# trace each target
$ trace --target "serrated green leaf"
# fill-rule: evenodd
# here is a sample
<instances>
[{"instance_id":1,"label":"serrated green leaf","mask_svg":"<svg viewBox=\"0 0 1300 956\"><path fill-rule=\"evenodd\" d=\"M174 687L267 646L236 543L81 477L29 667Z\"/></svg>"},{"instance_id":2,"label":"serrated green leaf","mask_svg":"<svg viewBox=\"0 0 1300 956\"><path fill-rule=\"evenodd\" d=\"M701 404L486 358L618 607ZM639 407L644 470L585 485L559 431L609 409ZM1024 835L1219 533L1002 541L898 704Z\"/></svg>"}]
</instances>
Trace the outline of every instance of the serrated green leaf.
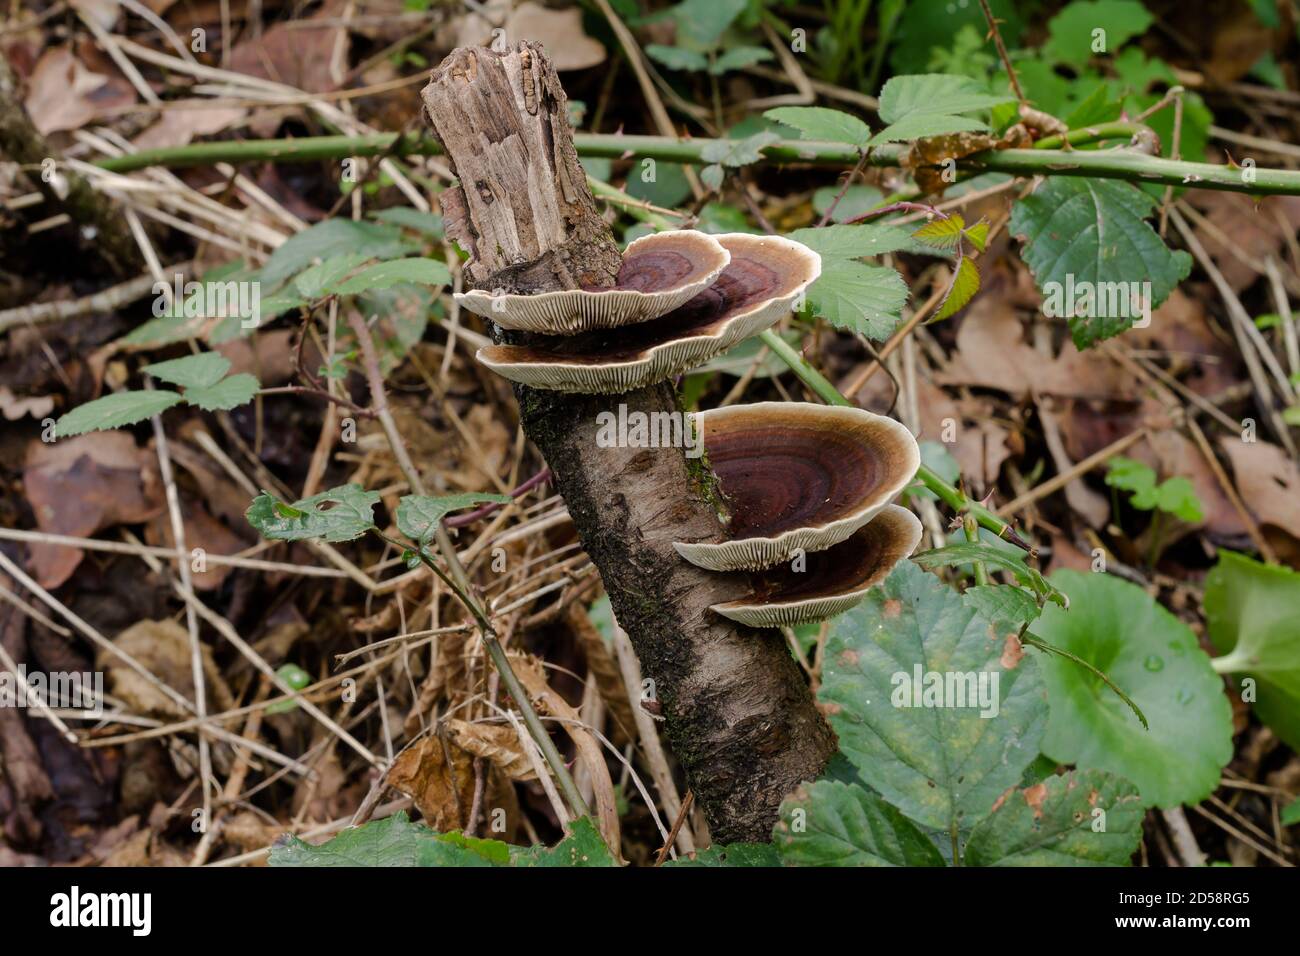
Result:
<instances>
[{"instance_id":1,"label":"serrated green leaf","mask_svg":"<svg viewBox=\"0 0 1300 956\"><path fill-rule=\"evenodd\" d=\"M996 811L976 826L968 842L963 863L972 866L1128 866L1140 840L1145 811L1136 788L1122 777L1094 769L1049 776L1039 784L1007 794Z\"/></svg>"},{"instance_id":2,"label":"serrated green leaf","mask_svg":"<svg viewBox=\"0 0 1300 956\"><path fill-rule=\"evenodd\" d=\"M257 276L262 282L275 286L306 268L315 261L351 253L365 258L386 259L398 257L415 250L417 246L401 232L397 226L380 222L355 221L350 219L334 218L315 224L292 236L276 249Z\"/></svg>"},{"instance_id":3,"label":"serrated green leaf","mask_svg":"<svg viewBox=\"0 0 1300 956\"><path fill-rule=\"evenodd\" d=\"M586 868L603 867L613 867L618 865L590 818L582 817L570 823L565 838L553 848L539 845L521 849L511 847L511 865L517 867L582 867Z\"/></svg>"},{"instance_id":4,"label":"serrated green leaf","mask_svg":"<svg viewBox=\"0 0 1300 956\"><path fill-rule=\"evenodd\" d=\"M1077 66L1085 65L1093 55L1115 54L1128 40L1145 32L1154 19L1138 0L1072 0L1048 24L1050 37L1042 50L1046 59ZM1098 39L1104 44L1103 49L1095 51L1093 47Z\"/></svg>"},{"instance_id":5,"label":"serrated green leaf","mask_svg":"<svg viewBox=\"0 0 1300 956\"><path fill-rule=\"evenodd\" d=\"M954 315L968 304L980 288L980 275L974 260L967 256L962 256L957 264L952 281L931 322L941 321Z\"/></svg>"},{"instance_id":6,"label":"serrated green leaf","mask_svg":"<svg viewBox=\"0 0 1300 956\"><path fill-rule=\"evenodd\" d=\"M707 58L703 54L693 50L657 44L649 44L644 47L644 51L651 59L672 70L687 71L701 71L706 69L708 64Z\"/></svg>"},{"instance_id":7,"label":"serrated green leaf","mask_svg":"<svg viewBox=\"0 0 1300 956\"><path fill-rule=\"evenodd\" d=\"M297 275L291 284L300 296L308 300L318 299L332 292L334 286L346 276L368 260L367 256L355 253L341 253L309 267Z\"/></svg>"},{"instance_id":8,"label":"serrated green leaf","mask_svg":"<svg viewBox=\"0 0 1300 956\"><path fill-rule=\"evenodd\" d=\"M962 596L910 562L903 562L862 604L833 621L827 641L820 702L830 706L830 720L840 739L841 751L857 769L862 779L913 821L948 834L953 826L963 833L990 812L999 795L1020 781L1023 771L1037 756L1048 713L1036 658L1013 653L1015 629L997 629L962 601ZM952 695L934 693L936 689L952 688ZM957 691L972 691L963 701ZM918 673L922 689L915 695Z\"/></svg>"},{"instance_id":9,"label":"serrated green leaf","mask_svg":"<svg viewBox=\"0 0 1300 956\"><path fill-rule=\"evenodd\" d=\"M121 427L143 421L181 402L181 395L168 389L147 391L126 391L112 394L79 406L60 417L56 423L55 434L57 438L69 437L85 433Z\"/></svg>"},{"instance_id":10,"label":"serrated green leaf","mask_svg":"<svg viewBox=\"0 0 1300 956\"><path fill-rule=\"evenodd\" d=\"M945 866L944 859L930 838L894 807L860 786L831 781L820 781L803 785L782 803L772 839L784 864L799 866Z\"/></svg>"},{"instance_id":11,"label":"serrated green leaf","mask_svg":"<svg viewBox=\"0 0 1300 956\"><path fill-rule=\"evenodd\" d=\"M1137 716L1094 673L1063 657L1047 654L1041 659L1051 712L1042 752L1061 763L1111 771L1134 782L1146 804L1167 807L1200 801L1217 787L1221 769L1233 755L1231 710L1219 679L1190 629L1139 587L1104 573L1084 573L1062 570L1052 574L1052 581L1071 598L1071 612L1048 606L1031 628L1031 634L1092 664L1128 694L1148 718L1150 730L1144 730Z\"/></svg>"},{"instance_id":12,"label":"serrated green leaf","mask_svg":"<svg viewBox=\"0 0 1300 956\"><path fill-rule=\"evenodd\" d=\"M962 595L964 603L987 621L995 625L999 631L1018 631L1020 627L1033 621L1040 615L1041 609L1031 592L1020 587L1009 585L975 585L965 589Z\"/></svg>"},{"instance_id":13,"label":"serrated green leaf","mask_svg":"<svg viewBox=\"0 0 1300 956\"><path fill-rule=\"evenodd\" d=\"M747 867L781 867L781 860L776 848L771 844L735 843L726 845L714 845L698 852L691 858L683 857L665 862L664 866L673 867L707 867L714 868Z\"/></svg>"},{"instance_id":14,"label":"serrated green leaf","mask_svg":"<svg viewBox=\"0 0 1300 956\"><path fill-rule=\"evenodd\" d=\"M387 289L402 283L410 283L427 286L437 286L449 284L451 280L450 272L444 262L427 258L405 258L378 263L364 269L336 286L333 291L337 294L356 294L373 290Z\"/></svg>"},{"instance_id":15,"label":"serrated green leaf","mask_svg":"<svg viewBox=\"0 0 1300 956\"><path fill-rule=\"evenodd\" d=\"M287 505L265 491L255 499L245 513L247 520L264 538L289 541L319 538L328 542L349 541L361 536L374 526L373 509L380 499L379 493L366 491L358 484L346 484Z\"/></svg>"},{"instance_id":16,"label":"serrated green leaf","mask_svg":"<svg viewBox=\"0 0 1300 956\"><path fill-rule=\"evenodd\" d=\"M953 213L943 218L936 218L928 222L912 233L913 237L931 246L946 249L953 249L962 237L965 227L964 218L959 214Z\"/></svg>"},{"instance_id":17,"label":"serrated green leaf","mask_svg":"<svg viewBox=\"0 0 1300 956\"><path fill-rule=\"evenodd\" d=\"M807 301L813 312L836 327L865 334L872 339L881 340L887 338L901 320L901 312L909 293L905 282L895 269L883 266L870 265L853 260L823 260L821 275L807 291Z\"/></svg>"},{"instance_id":18,"label":"serrated green leaf","mask_svg":"<svg viewBox=\"0 0 1300 956\"><path fill-rule=\"evenodd\" d=\"M906 228L880 224L831 225L819 228L804 228L791 231L786 236L811 248L825 259L853 259L876 256L898 251L916 251L922 248Z\"/></svg>"},{"instance_id":19,"label":"serrated green leaf","mask_svg":"<svg viewBox=\"0 0 1300 956\"><path fill-rule=\"evenodd\" d=\"M1138 188L1120 181L1053 176L1030 195L1014 203L1010 224L1011 232L1024 241L1023 256L1045 297L1044 312L1065 317L1076 311L1083 313L1068 318L1072 336L1079 350L1128 329L1141 314L1132 297L1149 290L1149 308L1159 306L1190 271L1191 256L1184 251L1172 252L1144 220L1153 210L1155 200ZM1081 311L1072 307L1082 301Z\"/></svg>"},{"instance_id":20,"label":"serrated green leaf","mask_svg":"<svg viewBox=\"0 0 1300 956\"><path fill-rule=\"evenodd\" d=\"M487 503L510 503L513 499L506 495L482 493L459 493L440 497L416 495L404 495L399 501L396 517L397 527L401 533L421 545L427 545L433 538L439 522L451 512Z\"/></svg>"},{"instance_id":21,"label":"serrated green leaf","mask_svg":"<svg viewBox=\"0 0 1300 956\"><path fill-rule=\"evenodd\" d=\"M981 219L966 230L966 237L979 252L984 252L986 247L990 226L987 220Z\"/></svg>"},{"instance_id":22,"label":"serrated green leaf","mask_svg":"<svg viewBox=\"0 0 1300 956\"><path fill-rule=\"evenodd\" d=\"M229 410L245 404L252 400L260 388L260 384L254 375L247 373L240 373L229 377L210 387L187 389L184 394L185 401L206 411Z\"/></svg>"},{"instance_id":23,"label":"serrated green leaf","mask_svg":"<svg viewBox=\"0 0 1300 956\"><path fill-rule=\"evenodd\" d=\"M725 174L722 166L717 163L713 163L704 167L700 171L700 176L701 182L711 190L715 192L720 191L724 178Z\"/></svg>"},{"instance_id":24,"label":"serrated green leaf","mask_svg":"<svg viewBox=\"0 0 1300 956\"><path fill-rule=\"evenodd\" d=\"M1300 574L1280 566L1263 564L1228 550L1219 550L1219 561L1205 579L1204 606L1208 635L1216 650L1226 657L1216 659L1216 668L1255 679L1253 707L1260 719L1294 750L1300 749Z\"/></svg>"},{"instance_id":25,"label":"serrated green leaf","mask_svg":"<svg viewBox=\"0 0 1300 956\"><path fill-rule=\"evenodd\" d=\"M221 354L214 352L206 352L194 355L144 366L142 370L156 378L184 388L205 388L215 384L225 376L230 367L230 361Z\"/></svg>"},{"instance_id":26,"label":"serrated green leaf","mask_svg":"<svg viewBox=\"0 0 1300 956\"><path fill-rule=\"evenodd\" d=\"M765 111L764 117L799 130L802 139L809 140L847 143L859 147L864 146L872 136L870 128L866 123L854 116L843 111L820 107L780 107Z\"/></svg>"},{"instance_id":27,"label":"serrated green leaf","mask_svg":"<svg viewBox=\"0 0 1300 956\"><path fill-rule=\"evenodd\" d=\"M271 867L377 867L490 866L494 863L480 852L442 837L429 827L411 822L403 810L392 816L342 831L339 835L317 846L310 845L294 836L286 836L271 849L268 862Z\"/></svg>"},{"instance_id":28,"label":"serrated green leaf","mask_svg":"<svg viewBox=\"0 0 1300 956\"><path fill-rule=\"evenodd\" d=\"M991 108L1014 99L1008 95L990 94L976 81L968 77L949 74L915 74L892 77L882 88L879 104L879 116L889 125L871 138L870 145L923 138L965 131L982 131L988 128L986 123L960 115L972 111Z\"/></svg>"}]
</instances>

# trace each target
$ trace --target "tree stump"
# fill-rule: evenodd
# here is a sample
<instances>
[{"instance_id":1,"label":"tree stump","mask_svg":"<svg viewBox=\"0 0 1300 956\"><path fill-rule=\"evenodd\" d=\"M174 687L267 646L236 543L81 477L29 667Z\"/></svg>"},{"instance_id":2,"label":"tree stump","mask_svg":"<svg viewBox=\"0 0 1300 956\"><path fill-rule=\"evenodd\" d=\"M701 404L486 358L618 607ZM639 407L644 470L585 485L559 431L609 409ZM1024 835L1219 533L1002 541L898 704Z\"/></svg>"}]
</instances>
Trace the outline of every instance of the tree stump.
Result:
<instances>
[{"instance_id":1,"label":"tree stump","mask_svg":"<svg viewBox=\"0 0 1300 956\"><path fill-rule=\"evenodd\" d=\"M802 781L818 776L837 744L779 630L748 629L715 615L708 606L748 594L747 577L706 572L683 561L671 546L675 540L719 539L723 527L708 493L712 476L689 464L682 449L601 448L596 443L597 413L626 404L628 412L678 412L675 390L665 383L619 396L568 395L516 386L523 428L548 462L586 551L600 573L619 623L626 630L662 708L668 740L704 813L715 842L768 841L781 800ZM607 287L615 282L621 255L594 202L573 145L563 90L542 45L523 40L505 54L484 48L458 48L438 66L423 93L426 117L460 182L440 195L447 234L469 253L466 273L474 287L509 293Z\"/></svg>"}]
</instances>

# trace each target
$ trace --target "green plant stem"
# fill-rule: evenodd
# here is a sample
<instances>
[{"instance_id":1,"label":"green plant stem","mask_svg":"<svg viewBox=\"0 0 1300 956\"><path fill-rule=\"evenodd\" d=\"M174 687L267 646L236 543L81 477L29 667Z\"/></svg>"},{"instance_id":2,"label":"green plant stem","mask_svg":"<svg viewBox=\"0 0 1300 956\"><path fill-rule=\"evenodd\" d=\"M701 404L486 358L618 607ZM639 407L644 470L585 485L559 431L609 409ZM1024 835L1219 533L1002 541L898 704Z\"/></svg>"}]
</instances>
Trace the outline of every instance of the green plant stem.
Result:
<instances>
[{"instance_id":1,"label":"green plant stem","mask_svg":"<svg viewBox=\"0 0 1300 956\"><path fill-rule=\"evenodd\" d=\"M1143 712L1133 700L1110 678L1093 664L1078 656L1028 633L1028 623L1020 630L1019 639L1022 644L1034 647L1044 652L1059 655L1085 668L1104 683L1109 688L1130 708L1140 721L1144 729L1149 730L1149 724Z\"/></svg>"},{"instance_id":2,"label":"green plant stem","mask_svg":"<svg viewBox=\"0 0 1300 956\"><path fill-rule=\"evenodd\" d=\"M1059 175L1104 178L1260 194L1300 195L1300 171L1253 168L1253 182L1245 182L1244 171L1229 166L1171 160L1124 148L1094 151L1035 148L980 152L959 161L959 170L978 172L1000 172L1018 175ZM433 138L417 133L387 134L359 136L331 136L270 140L221 141L155 149L99 160L99 167L119 174L152 166L179 167L256 161L297 162L379 155L436 155L441 149ZM657 135L576 134L575 143L580 156L618 159L627 155L692 165L703 162L702 151L720 141L705 138L682 140ZM783 140L764 147L761 163L798 164L844 168L856 165L862 154L847 143ZM909 150L906 145L888 144L872 148L866 162L875 167L898 167ZM1071 132L1071 143L1088 141L1092 127Z\"/></svg>"},{"instance_id":3,"label":"green plant stem","mask_svg":"<svg viewBox=\"0 0 1300 956\"><path fill-rule=\"evenodd\" d=\"M957 513L973 515L979 525L1033 554L1035 550L1019 536L1011 525L946 481L923 463L917 471L916 479ZM855 406L846 398L790 345L771 329L759 334L760 340L795 373L807 387L829 404L850 407Z\"/></svg>"},{"instance_id":4,"label":"green plant stem","mask_svg":"<svg viewBox=\"0 0 1300 956\"><path fill-rule=\"evenodd\" d=\"M963 516L963 527L966 538L970 543L979 544L978 526L972 514L968 513ZM990 584L987 568L983 561L974 561L973 566L973 573L976 586L986 586Z\"/></svg>"},{"instance_id":5,"label":"green plant stem","mask_svg":"<svg viewBox=\"0 0 1300 956\"><path fill-rule=\"evenodd\" d=\"M1255 663L1249 654L1243 654L1234 649L1230 654L1211 659L1211 664L1216 673L1222 674L1237 673L1251 670Z\"/></svg>"}]
</instances>

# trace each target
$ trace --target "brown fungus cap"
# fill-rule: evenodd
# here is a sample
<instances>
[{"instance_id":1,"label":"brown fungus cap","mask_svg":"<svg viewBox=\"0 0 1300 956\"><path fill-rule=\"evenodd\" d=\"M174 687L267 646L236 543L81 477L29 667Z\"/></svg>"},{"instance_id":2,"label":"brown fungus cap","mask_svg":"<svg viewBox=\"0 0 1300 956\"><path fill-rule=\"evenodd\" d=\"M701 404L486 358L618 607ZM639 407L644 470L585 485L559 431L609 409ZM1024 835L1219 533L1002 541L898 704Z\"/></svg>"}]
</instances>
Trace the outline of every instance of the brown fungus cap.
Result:
<instances>
[{"instance_id":1,"label":"brown fungus cap","mask_svg":"<svg viewBox=\"0 0 1300 956\"><path fill-rule=\"evenodd\" d=\"M744 339L767 329L786 314L820 273L820 256L805 246L784 238L735 233L715 237L730 255L730 262L709 288L673 311L657 319L617 329L583 334L527 346L485 346L476 354L480 362L507 379L538 388L589 394L618 394L671 378L710 360Z\"/></svg>"},{"instance_id":2,"label":"brown fungus cap","mask_svg":"<svg viewBox=\"0 0 1300 956\"><path fill-rule=\"evenodd\" d=\"M918 444L906 427L892 419L857 408L788 402L765 402L706 411L694 415L707 459L732 510L727 541L719 543L675 543L674 547L687 561L712 571L757 570L785 562L799 550L817 552L840 543L868 522L912 481L921 462Z\"/></svg>"},{"instance_id":3,"label":"brown fungus cap","mask_svg":"<svg viewBox=\"0 0 1300 956\"><path fill-rule=\"evenodd\" d=\"M648 235L632 241L625 252L616 284L612 288L595 290L579 289L527 294L498 294L485 290L471 290L454 296L466 310L490 319L504 329L550 335L570 335L586 331L616 328L657 318L686 303L713 283L730 261L729 254L713 236L690 229Z\"/></svg>"},{"instance_id":4,"label":"brown fungus cap","mask_svg":"<svg viewBox=\"0 0 1300 956\"><path fill-rule=\"evenodd\" d=\"M889 505L849 538L827 550L806 555L806 564L800 572L784 565L754 575L755 591L749 598L712 606L712 611L746 625L757 627L793 626L834 616L860 603L872 587L881 582L898 563L908 557L920 541L922 530L919 520L905 508Z\"/></svg>"}]
</instances>

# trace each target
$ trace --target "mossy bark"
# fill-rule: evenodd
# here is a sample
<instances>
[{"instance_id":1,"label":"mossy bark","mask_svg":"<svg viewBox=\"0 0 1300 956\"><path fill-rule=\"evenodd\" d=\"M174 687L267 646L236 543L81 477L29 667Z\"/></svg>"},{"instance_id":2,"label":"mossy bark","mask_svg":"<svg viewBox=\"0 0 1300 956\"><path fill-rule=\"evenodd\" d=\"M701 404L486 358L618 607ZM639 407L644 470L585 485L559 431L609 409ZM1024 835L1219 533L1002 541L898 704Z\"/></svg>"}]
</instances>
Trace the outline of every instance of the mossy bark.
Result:
<instances>
[{"instance_id":1,"label":"mossy bark","mask_svg":"<svg viewBox=\"0 0 1300 956\"><path fill-rule=\"evenodd\" d=\"M596 439L599 412L677 412L676 392L666 383L619 396L575 396L516 387L523 427L551 468L587 552L599 570L620 624L627 631L666 722L667 738L718 842L768 841L781 799L801 781L818 776L835 747L835 736L817 710L808 686L778 631L744 628L714 614L708 607L749 593L745 576L706 572L683 561L672 547L674 541L718 540L720 500L707 469L681 449L600 447ZM463 184L441 194L448 231L470 254L467 272L477 287L516 293L612 284L618 270L619 251L597 210L572 146L563 90L541 46L524 41L505 54L477 48L459 48L438 67L423 95L428 119Z\"/></svg>"}]
</instances>

